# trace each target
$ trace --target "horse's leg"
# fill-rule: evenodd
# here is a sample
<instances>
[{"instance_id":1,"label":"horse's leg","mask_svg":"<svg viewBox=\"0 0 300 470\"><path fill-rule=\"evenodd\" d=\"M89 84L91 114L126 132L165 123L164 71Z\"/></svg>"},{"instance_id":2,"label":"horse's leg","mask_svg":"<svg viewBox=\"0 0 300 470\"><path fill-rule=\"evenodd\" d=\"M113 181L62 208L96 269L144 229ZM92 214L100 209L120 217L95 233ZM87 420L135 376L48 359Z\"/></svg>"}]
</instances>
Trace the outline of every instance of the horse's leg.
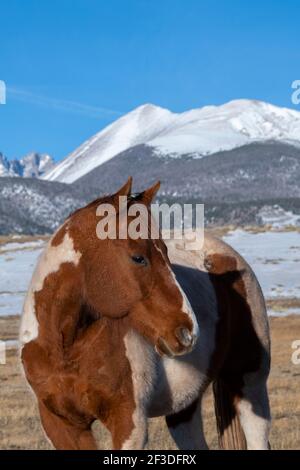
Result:
<instances>
[{"instance_id":1,"label":"horse's leg","mask_svg":"<svg viewBox=\"0 0 300 470\"><path fill-rule=\"evenodd\" d=\"M204 450L208 448L204 435L203 428L201 406L201 398L199 398L186 408L177 413L167 416L166 417L166 422L168 426L170 434L180 450Z\"/></svg>"},{"instance_id":2,"label":"horse's leg","mask_svg":"<svg viewBox=\"0 0 300 470\"><path fill-rule=\"evenodd\" d=\"M254 374L236 374L234 384L229 378L218 379L214 384L214 389L217 423L219 434L219 440L221 448L230 449L267 450L269 447L268 439L271 421L268 397L266 385L266 379ZM237 379L239 384L235 383Z\"/></svg>"},{"instance_id":3,"label":"horse's leg","mask_svg":"<svg viewBox=\"0 0 300 470\"><path fill-rule=\"evenodd\" d=\"M269 447L269 434L271 421L268 396L267 392L266 383L264 382L257 384L246 384L243 388L243 395L241 399L237 401L236 405L239 415L240 421L246 440L248 450L267 450Z\"/></svg>"},{"instance_id":4,"label":"horse's leg","mask_svg":"<svg viewBox=\"0 0 300 470\"><path fill-rule=\"evenodd\" d=\"M124 407L124 409L117 409L115 413L109 417L109 422L105 424L111 432L113 448L115 450L143 450L147 442L148 434L147 418L143 410L136 408L133 413Z\"/></svg>"},{"instance_id":5,"label":"horse's leg","mask_svg":"<svg viewBox=\"0 0 300 470\"><path fill-rule=\"evenodd\" d=\"M91 430L89 426L77 426L73 424L49 410L42 402L39 402L39 407L42 424L45 432L47 436L55 448L61 450L96 450L97 448L96 443Z\"/></svg>"}]
</instances>

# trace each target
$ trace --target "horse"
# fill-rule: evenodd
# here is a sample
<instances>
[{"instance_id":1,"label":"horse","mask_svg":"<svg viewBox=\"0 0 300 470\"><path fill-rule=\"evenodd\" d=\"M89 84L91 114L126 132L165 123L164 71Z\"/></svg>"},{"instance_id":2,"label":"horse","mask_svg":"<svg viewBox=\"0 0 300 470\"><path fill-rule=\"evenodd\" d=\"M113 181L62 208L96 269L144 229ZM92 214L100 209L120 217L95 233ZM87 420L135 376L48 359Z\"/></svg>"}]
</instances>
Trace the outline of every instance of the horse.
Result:
<instances>
[{"instance_id":1,"label":"horse","mask_svg":"<svg viewBox=\"0 0 300 470\"><path fill-rule=\"evenodd\" d=\"M207 449L202 421L201 403L204 392L212 383L215 402L215 410L220 447L224 449L265 449L269 448L270 410L266 383L270 367L270 345L268 323L263 295L255 275L242 257L225 243L206 233L203 248L199 251L185 251L183 240L164 241L159 231L159 237L101 239L96 235L97 208L108 203L117 209L119 197L125 198L127 210L138 201L145 209L151 220L151 203L159 187L158 183L142 192L133 194L131 177L122 188L112 195L100 198L73 213L52 236L38 262L25 300L20 329L21 359L26 378L37 399L41 422L47 437L56 449L85 450L98 448L91 427L95 420L100 420L111 434L113 449L143 449L147 443L148 417L164 416L170 433L179 449Z\"/></svg>"}]
</instances>

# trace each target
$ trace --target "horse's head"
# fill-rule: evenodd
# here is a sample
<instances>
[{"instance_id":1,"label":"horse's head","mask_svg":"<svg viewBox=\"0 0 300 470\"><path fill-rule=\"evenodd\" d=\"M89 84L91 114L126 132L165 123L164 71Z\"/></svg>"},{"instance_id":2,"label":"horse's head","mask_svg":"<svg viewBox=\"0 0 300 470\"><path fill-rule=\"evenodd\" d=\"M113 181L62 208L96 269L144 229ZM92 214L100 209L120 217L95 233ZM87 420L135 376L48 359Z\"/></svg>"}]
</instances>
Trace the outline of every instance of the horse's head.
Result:
<instances>
[{"instance_id":1,"label":"horse's head","mask_svg":"<svg viewBox=\"0 0 300 470\"><path fill-rule=\"evenodd\" d=\"M76 228L76 237L82 256L84 295L87 303L103 316L115 319L127 316L131 326L153 344L160 354L177 355L183 354L191 350L195 343L198 333L198 325L192 308L185 294L178 283L171 267L166 246L161 238L150 238L151 226L154 222L151 217L150 204L158 189L159 183L137 195L131 196L131 179L113 196L96 201L74 215L71 222L72 231ZM126 207L127 227L133 219L129 214L134 203L145 207L144 216L148 217L149 229L149 237L133 239L127 230L127 236L121 239L118 235L115 239L99 239L96 233L96 227L99 221L95 210L105 204L112 204L118 210L118 199L122 196L127 202ZM122 218L117 217L117 234L119 230Z\"/></svg>"}]
</instances>

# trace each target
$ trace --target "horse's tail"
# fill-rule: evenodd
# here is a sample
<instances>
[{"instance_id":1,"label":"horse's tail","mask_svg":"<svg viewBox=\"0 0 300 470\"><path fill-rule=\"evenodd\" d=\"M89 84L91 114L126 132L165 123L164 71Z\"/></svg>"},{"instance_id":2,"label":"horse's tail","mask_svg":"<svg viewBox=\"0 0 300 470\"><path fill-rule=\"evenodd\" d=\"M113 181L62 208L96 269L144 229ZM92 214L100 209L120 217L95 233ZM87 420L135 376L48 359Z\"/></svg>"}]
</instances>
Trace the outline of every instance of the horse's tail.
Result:
<instances>
[{"instance_id":1,"label":"horse's tail","mask_svg":"<svg viewBox=\"0 0 300 470\"><path fill-rule=\"evenodd\" d=\"M243 450L247 449L246 441L236 409L235 404L236 397L230 389L230 388L220 377L213 383L213 388L215 407L215 411L217 426L219 443L220 449Z\"/></svg>"}]
</instances>

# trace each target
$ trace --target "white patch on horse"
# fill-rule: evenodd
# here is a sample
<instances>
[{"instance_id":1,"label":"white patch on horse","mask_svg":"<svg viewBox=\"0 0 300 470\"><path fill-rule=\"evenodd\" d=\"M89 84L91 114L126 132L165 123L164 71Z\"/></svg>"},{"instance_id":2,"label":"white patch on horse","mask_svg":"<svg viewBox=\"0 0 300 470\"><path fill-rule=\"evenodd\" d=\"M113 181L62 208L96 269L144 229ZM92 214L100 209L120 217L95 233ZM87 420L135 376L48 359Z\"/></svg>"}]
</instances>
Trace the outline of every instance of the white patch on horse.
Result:
<instances>
[{"instance_id":1,"label":"white patch on horse","mask_svg":"<svg viewBox=\"0 0 300 470\"><path fill-rule=\"evenodd\" d=\"M243 398L238 404L239 416L242 427L246 438L247 446L247 450L268 450L268 438L270 430L270 420L256 414L254 410L256 404L255 401L252 403L248 400ZM258 401L257 405L259 408L262 404Z\"/></svg>"},{"instance_id":2,"label":"white patch on horse","mask_svg":"<svg viewBox=\"0 0 300 470\"><path fill-rule=\"evenodd\" d=\"M30 286L24 303L20 332L20 341L21 347L25 344L37 338L38 334L38 322L36 317L35 304L35 293L42 290L45 280L49 274L57 272L63 263L72 263L78 265L82 253L75 251L72 238L66 233L61 244L57 246L52 246L51 244L52 238L49 242L46 248L40 257L32 277Z\"/></svg>"},{"instance_id":3,"label":"white patch on horse","mask_svg":"<svg viewBox=\"0 0 300 470\"><path fill-rule=\"evenodd\" d=\"M197 362L198 354L194 353L193 357L185 356L187 357L172 358L165 356L162 359L162 363L165 376L165 380L166 384L164 388L169 392L172 409L170 412L175 413L184 409L192 403L199 395L200 390L205 386L207 380L206 375L199 370Z\"/></svg>"},{"instance_id":4,"label":"white patch on horse","mask_svg":"<svg viewBox=\"0 0 300 470\"><path fill-rule=\"evenodd\" d=\"M153 389L153 382L155 375L155 366L156 356L152 347L138 334L131 329L124 337L124 342L126 350L126 356L131 366L133 388L135 404L135 409L132 416L134 427L129 438L122 444L122 450L143 449L147 440L147 425L146 408Z\"/></svg>"},{"instance_id":5,"label":"white patch on horse","mask_svg":"<svg viewBox=\"0 0 300 470\"><path fill-rule=\"evenodd\" d=\"M192 307L185 293L177 280L177 279L174 273L171 268L169 268L168 264L166 264L173 279L173 280L181 294L182 298L182 311L187 314L187 315L190 319L192 321L193 329L193 335L197 338L199 335L199 327L197 319ZM156 243L154 243L154 245L157 250L161 254L163 258L165 258L163 253L162 251Z\"/></svg>"},{"instance_id":6,"label":"white patch on horse","mask_svg":"<svg viewBox=\"0 0 300 470\"><path fill-rule=\"evenodd\" d=\"M199 337L199 327L197 319L192 307L186 295L181 286L177 280L175 275L173 271L171 269L170 272L176 285L180 292L182 296L182 311L187 314L187 315L190 319L192 321L193 327L193 333L197 339L198 335Z\"/></svg>"}]
</instances>

